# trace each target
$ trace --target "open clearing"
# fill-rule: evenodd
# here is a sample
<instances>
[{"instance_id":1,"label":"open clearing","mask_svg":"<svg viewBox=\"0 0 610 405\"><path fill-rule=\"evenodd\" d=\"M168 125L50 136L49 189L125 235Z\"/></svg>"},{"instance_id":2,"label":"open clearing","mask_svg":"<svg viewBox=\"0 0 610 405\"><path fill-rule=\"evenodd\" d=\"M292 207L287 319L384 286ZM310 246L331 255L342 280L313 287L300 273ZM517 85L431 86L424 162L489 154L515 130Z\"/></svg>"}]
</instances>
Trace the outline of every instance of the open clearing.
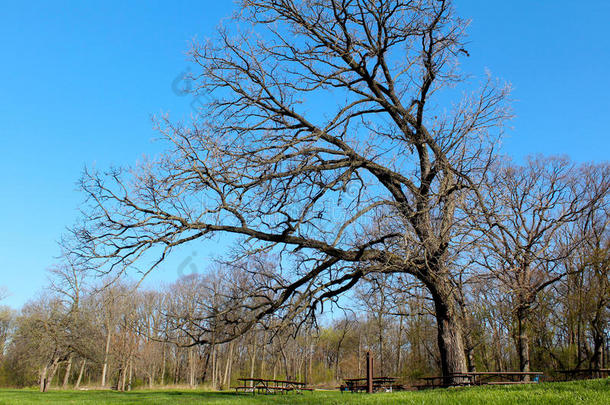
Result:
<instances>
[{"instance_id":1,"label":"open clearing","mask_svg":"<svg viewBox=\"0 0 610 405\"><path fill-rule=\"evenodd\" d=\"M610 404L610 378L598 380L553 383L545 383L523 386L506 386L447 389L413 392L383 393L370 395L362 394L341 393L337 391L319 392L299 394L271 395L236 394L232 392L211 392L192 390L146 390L123 393L110 391L54 391L43 393L32 390L24 390L6 389L0 390L0 404L101 404L261 404L422 404L543 404Z\"/></svg>"}]
</instances>

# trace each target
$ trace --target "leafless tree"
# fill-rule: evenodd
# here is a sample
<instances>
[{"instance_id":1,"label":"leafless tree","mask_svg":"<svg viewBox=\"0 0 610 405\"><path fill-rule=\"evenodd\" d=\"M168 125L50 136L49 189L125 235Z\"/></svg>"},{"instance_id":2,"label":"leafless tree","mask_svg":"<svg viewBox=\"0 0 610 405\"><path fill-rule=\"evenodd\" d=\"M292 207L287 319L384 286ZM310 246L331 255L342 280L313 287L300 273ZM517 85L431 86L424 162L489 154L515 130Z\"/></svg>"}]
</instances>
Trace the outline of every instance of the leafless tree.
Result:
<instances>
[{"instance_id":1,"label":"leafless tree","mask_svg":"<svg viewBox=\"0 0 610 405\"><path fill-rule=\"evenodd\" d=\"M239 334L273 313L290 317L301 312L315 313L323 303L352 288L368 272L411 273L427 287L434 301L443 374L464 371L466 366L454 275L448 264L459 251L455 225L461 215L457 201L477 183L489 162L498 128L509 114L505 105L508 89L487 80L479 90L457 100L453 88L463 80L457 69L458 58L465 55L463 36L467 22L455 16L450 1L354 0L242 0L240 13L218 32L217 40L192 46L191 54L200 71L193 75L195 94L206 94L210 102L203 106L197 118L187 126L162 119L158 127L173 147L163 157L130 170L115 169L107 173L85 172L81 185L88 198L82 224L74 229L81 256L95 260L95 268L120 272L149 253L158 255L149 271L178 245L227 233L237 235L242 257L266 251L278 255L278 269L260 274L250 282L250 293L229 302L241 306L227 311L240 317L227 320Z\"/></svg>"},{"instance_id":2,"label":"leafless tree","mask_svg":"<svg viewBox=\"0 0 610 405\"><path fill-rule=\"evenodd\" d=\"M506 294L511 303L515 322L515 337L521 371L530 371L530 347L527 324L531 309L536 305L539 293L564 277L570 269L561 264L585 239L575 228L578 220L587 217L608 192L609 167L605 165L593 166L577 166L566 158L554 157L549 158L532 157L522 166L506 162L497 165L489 173L487 187L480 192L486 193L487 204L483 213L484 219L479 219L483 225L476 261L488 270L486 279L489 285L495 285Z\"/></svg>"},{"instance_id":3,"label":"leafless tree","mask_svg":"<svg viewBox=\"0 0 610 405\"><path fill-rule=\"evenodd\" d=\"M608 203L608 194L606 199L584 217L579 220L575 227L574 232L581 236L583 243L571 250L563 264L571 276L563 280L558 288L559 302L563 304L564 311L560 311L557 315L561 317L560 324L567 327L568 342L576 347L576 355L575 364L578 369L585 360L589 360L589 368L595 369L604 368L604 347L607 343L610 330L610 209Z\"/></svg>"}]
</instances>

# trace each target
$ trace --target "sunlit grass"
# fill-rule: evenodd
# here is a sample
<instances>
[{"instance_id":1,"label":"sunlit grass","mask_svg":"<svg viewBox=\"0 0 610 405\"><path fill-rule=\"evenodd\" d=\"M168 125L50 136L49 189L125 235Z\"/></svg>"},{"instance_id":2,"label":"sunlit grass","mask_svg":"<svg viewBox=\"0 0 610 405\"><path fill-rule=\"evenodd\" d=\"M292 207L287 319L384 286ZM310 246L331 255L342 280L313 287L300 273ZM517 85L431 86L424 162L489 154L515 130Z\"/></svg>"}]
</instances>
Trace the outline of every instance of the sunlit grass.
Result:
<instances>
[{"instance_id":1,"label":"sunlit grass","mask_svg":"<svg viewBox=\"0 0 610 405\"><path fill-rule=\"evenodd\" d=\"M4 389L0 390L0 404L96 404L241 404L423 404L566 404L610 404L610 379L542 384L521 386L500 386L433 390L416 392L381 393L372 395L362 394L341 393L337 391L327 391L299 394L269 395L236 394L232 392L215 392L192 390L145 390L122 393L110 391L53 391L46 393L41 393L34 390L26 390Z\"/></svg>"}]
</instances>

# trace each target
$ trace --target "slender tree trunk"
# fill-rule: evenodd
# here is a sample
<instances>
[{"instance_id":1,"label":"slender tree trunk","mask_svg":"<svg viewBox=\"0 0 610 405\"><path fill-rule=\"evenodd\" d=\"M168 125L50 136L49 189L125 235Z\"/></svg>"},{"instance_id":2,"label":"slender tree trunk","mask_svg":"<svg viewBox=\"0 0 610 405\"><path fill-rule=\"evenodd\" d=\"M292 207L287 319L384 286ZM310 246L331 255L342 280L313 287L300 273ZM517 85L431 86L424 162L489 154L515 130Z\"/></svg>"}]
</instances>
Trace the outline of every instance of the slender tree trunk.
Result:
<instances>
[{"instance_id":1,"label":"slender tree trunk","mask_svg":"<svg viewBox=\"0 0 610 405\"><path fill-rule=\"evenodd\" d=\"M226 362L224 375L223 388L228 388L230 384L230 378L232 361L233 347L233 342L232 340L229 344L228 353Z\"/></svg>"},{"instance_id":2,"label":"slender tree trunk","mask_svg":"<svg viewBox=\"0 0 610 405\"><path fill-rule=\"evenodd\" d=\"M130 357L129 362L129 374L127 390L130 391L131 391L132 387L133 367L133 359L134 358Z\"/></svg>"},{"instance_id":3,"label":"slender tree trunk","mask_svg":"<svg viewBox=\"0 0 610 405\"><path fill-rule=\"evenodd\" d=\"M214 345L212 349L212 375L211 379L212 385L212 389L216 390L217 375L216 373L217 369L216 365L217 361L217 349L215 345Z\"/></svg>"},{"instance_id":4,"label":"slender tree trunk","mask_svg":"<svg viewBox=\"0 0 610 405\"><path fill-rule=\"evenodd\" d=\"M165 375L166 367L166 351L165 344L162 344L162 365L160 381L161 386L165 385L164 384Z\"/></svg>"},{"instance_id":5,"label":"slender tree trunk","mask_svg":"<svg viewBox=\"0 0 610 405\"><path fill-rule=\"evenodd\" d=\"M314 343L310 341L309 352L308 377L306 383L310 385L313 381L313 367L314 347Z\"/></svg>"},{"instance_id":6,"label":"slender tree trunk","mask_svg":"<svg viewBox=\"0 0 610 405\"><path fill-rule=\"evenodd\" d=\"M603 345L604 339L602 334L604 330L600 330L596 327L592 327L593 341L593 347L592 356L590 362L590 368L594 369L598 369L602 368L603 358Z\"/></svg>"},{"instance_id":7,"label":"slender tree trunk","mask_svg":"<svg viewBox=\"0 0 610 405\"><path fill-rule=\"evenodd\" d=\"M149 388L152 389L154 385L156 371L155 369L154 362L152 366L151 364L151 367L149 375Z\"/></svg>"},{"instance_id":8,"label":"slender tree trunk","mask_svg":"<svg viewBox=\"0 0 610 405\"><path fill-rule=\"evenodd\" d=\"M85 359L83 359L80 369L78 377L74 387L74 389L78 389L80 385L84 371L87 360Z\"/></svg>"},{"instance_id":9,"label":"slender tree trunk","mask_svg":"<svg viewBox=\"0 0 610 405\"><path fill-rule=\"evenodd\" d=\"M530 372L530 357L529 338L527 334L526 325L526 314L525 310L518 309L517 314L517 348L519 359L519 366L521 372ZM521 381L529 381L531 377L527 376L523 376Z\"/></svg>"},{"instance_id":10,"label":"slender tree trunk","mask_svg":"<svg viewBox=\"0 0 610 405\"><path fill-rule=\"evenodd\" d=\"M215 390L216 388L217 390L222 383L223 378L222 371L220 353L220 349L217 349L216 358L216 362L215 360L216 366L216 373L215 371L216 377L216 381L214 385Z\"/></svg>"},{"instance_id":11,"label":"slender tree trunk","mask_svg":"<svg viewBox=\"0 0 610 405\"><path fill-rule=\"evenodd\" d=\"M195 376L194 355L193 351L193 347L188 348L189 369L189 385L191 388L194 387Z\"/></svg>"},{"instance_id":12,"label":"slender tree trunk","mask_svg":"<svg viewBox=\"0 0 610 405\"><path fill-rule=\"evenodd\" d=\"M121 368L120 376L120 380L119 384L120 386L119 390L123 392L125 391L126 382L127 368L124 364Z\"/></svg>"},{"instance_id":13,"label":"slender tree trunk","mask_svg":"<svg viewBox=\"0 0 610 405\"><path fill-rule=\"evenodd\" d=\"M48 366L46 365L41 369L40 376L40 392L46 392L47 388L47 382Z\"/></svg>"},{"instance_id":14,"label":"slender tree trunk","mask_svg":"<svg viewBox=\"0 0 610 405\"><path fill-rule=\"evenodd\" d=\"M378 373L382 376L385 375L384 351L384 347L383 340L384 333L382 319L382 315L380 312L379 317L379 334L378 338L379 344L379 369Z\"/></svg>"},{"instance_id":15,"label":"slender tree trunk","mask_svg":"<svg viewBox=\"0 0 610 405\"><path fill-rule=\"evenodd\" d=\"M474 372L476 371L476 367L474 361L474 344L473 344L471 335L469 333L464 336L465 346L465 351L467 366L467 370L470 372Z\"/></svg>"},{"instance_id":16,"label":"slender tree trunk","mask_svg":"<svg viewBox=\"0 0 610 405\"><path fill-rule=\"evenodd\" d=\"M55 359L54 359L48 379L47 385L46 388L48 388L51 384L57 371L59 367L59 359L57 358Z\"/></svg>"},{"instance_id":17,"label":"slender tree trunk","mask_svg":"<svg viewBox=\"0 0 610 405\"><path fill-rule=\"evenodd\" d=\"M108 366L108 359L110 347L111 335L110 330L108 327L108 332L106 340L104 356L104 361L102 371L101 384L102 388L106 386L106 382Z\"/></svg>"},{"instance_id":18,"label":"slender tree trunk","mask_svg":"<svg viewBox=\"0 0 610 405\"><path fill-rule=\"evenodd\" d=\"M403 327L403 318L402 314L399 318L399 326L397 340L396 360L395 371L394 371L396 375L399 375L401 370L402 356L402 349Z\"/></svg>"},{"instance_id":19,"label":"slender tree trunk","mask_svg":"<svg viewBox=\"0 0 610 405\"><path fill-rule=\"evenodd\" d=\"M265 378L266 360L265 345L263 344L261 348L260 363L260 370L259 375L261 378ZM264 343L267 340L263 340Z\"/></svg>"},{"instance_id":20,"label":"slender tree trunk","mask_svg":"<svg viewBox=\"0 0 610 405\"><path fill-rule=\"evenodd\" d=\"M208 346L206 352L206 357L203 368L202 379L202 383L204 383L206 382L208 366L209 366L209 362L211 354L211 348L212 347Z\"/></svg>"},{"instance_id":21,"label":"slender tree trunk","mask_svg":"<svg viewBox=\"0 0 610 405\"><path fill-rule=\"evenodd\" d=\"M180 364L180 357L182 356L178 356L178 351L176 348L176 354L174 372L174 385L177 385L179 380Z\"/></svg>"},{"instance_id":22,"label":"slender tree trunk","mask_svg":"<svg viewBox=\"0 0 610 405\"><path fill-rule=\"evenodd\" d=\"M66 389L68 384L71 370L72 362L72 355L70 355L67 362L66 369L62 385L62 389Z\"/></svg>"},{"instance_id":23,"label":"slender tree trunk","mask_svg":"<svg viewBox=\"0 0 610 405\"><path fill-rule=\"evenodd\" d=\"M360 378L362 374L362 369L361 365L362 359L362 335L363 334L359 333L358 338L358 360L357 364L358 374L357 374L359 379Z\"/></svg>"},{"instance_id":24,"label":"slender tree trunk","mask_svg":"<svg viewBox=\"0 0 610 405\"><path fill-rule=\"evenodd\" d=\"M256 343L253 335L252 351L251 356L251 363L250 374L250 378L254 378L255 365L256 353ZM252 381L251 384L253 384Z\"/></svg>"}]
</instances>

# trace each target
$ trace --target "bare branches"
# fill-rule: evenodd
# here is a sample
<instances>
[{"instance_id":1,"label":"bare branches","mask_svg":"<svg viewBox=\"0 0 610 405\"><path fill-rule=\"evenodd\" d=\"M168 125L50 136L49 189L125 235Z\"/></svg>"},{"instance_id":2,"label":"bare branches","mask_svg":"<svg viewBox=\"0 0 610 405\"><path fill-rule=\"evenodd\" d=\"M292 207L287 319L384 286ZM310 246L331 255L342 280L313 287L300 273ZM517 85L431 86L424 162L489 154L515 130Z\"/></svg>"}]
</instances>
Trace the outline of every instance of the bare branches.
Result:
<instances>
[{"instance_id":1,"label":"bare branches","mask_svg":"<svg viewBox=\"0 0 610 405\"><path fill-rule=\"evenodd\" d=\"M458 103L450 114L435 105L435 95L444 87L461 81L456 60L465 53L463 39L466 22L455 16L449 1L316 0L300 2L277 0L243 0L241 13L227 26L219 29L216 41L193 45L191 55L199 71L192 76L195 92L207 92L209 101L190 125L176 124L164 116L157 125L171 147L161 158L129 170L112 170L107 173L85 172L81 185L87 197L81 224L72 230L77 243L75 253L101 272L119 274L152 254L156 257L143 273L153 270L178 245L223 234L237 235L241 257L273 252L289 270L280 277L268 274L247 287L252 296L235 293L225 304L242 303L255 323L280 311L286 318L300 312L309 313L355 285L369 272L399 272L413 274L431 290L444 316L453 316L455 291L448 259L460 253L459 223L464 219L458 203L473 185L478 184L490 161L497 128L509 115L503 104L509 92L488 81L479 92ZM226 311L225 322L238 324L227 316L241 311Z\"/></svg>"}]
</instances>

